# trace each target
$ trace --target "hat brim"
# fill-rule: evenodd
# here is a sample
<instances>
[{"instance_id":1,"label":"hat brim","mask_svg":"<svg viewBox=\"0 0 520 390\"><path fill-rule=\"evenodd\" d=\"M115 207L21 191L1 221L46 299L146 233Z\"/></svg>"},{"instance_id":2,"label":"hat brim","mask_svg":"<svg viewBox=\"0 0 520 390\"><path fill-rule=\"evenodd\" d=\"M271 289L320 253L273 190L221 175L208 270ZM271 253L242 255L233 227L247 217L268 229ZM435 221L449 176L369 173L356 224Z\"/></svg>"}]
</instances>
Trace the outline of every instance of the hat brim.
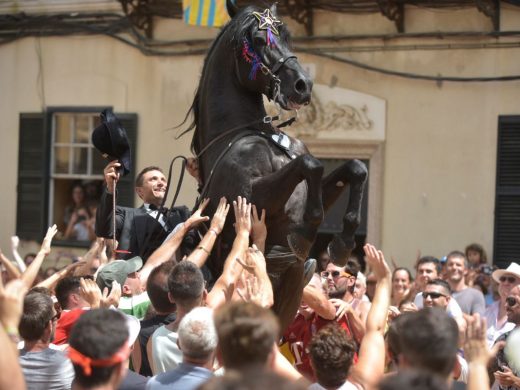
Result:
<instances>
[{"instance_id":1,"label":"hat brim","mask_svg":"<svg viewBox=\"0 0 520 390\"><path fill-rule=\"evenodd\" d=\"M492 274L492 278L498 283L500 283L500 278L505 275L511 275L515 277L520 280L520 274L513 272L509 271L506 269L498 269L500 270L495 270Z\"/></svg>"}]
</instances>

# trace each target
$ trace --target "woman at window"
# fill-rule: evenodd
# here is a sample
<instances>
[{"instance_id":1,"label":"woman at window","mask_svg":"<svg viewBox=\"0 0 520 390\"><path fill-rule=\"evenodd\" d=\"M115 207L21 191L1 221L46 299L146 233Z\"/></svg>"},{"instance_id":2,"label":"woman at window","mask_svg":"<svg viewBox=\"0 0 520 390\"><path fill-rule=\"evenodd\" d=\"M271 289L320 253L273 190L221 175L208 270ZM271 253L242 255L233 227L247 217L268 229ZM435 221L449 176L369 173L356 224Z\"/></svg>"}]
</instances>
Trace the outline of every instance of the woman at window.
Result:
<instances>
[{"instance_id":1,"label":"woman at window","mask_svg":"<svg viewBox=\"0 0 520 390\"><path fill-rule=\"evenodd\" d=\"M65 233L63 238L70 240L87 241L91 241L95 239L95 233L94 229L95 221L95 217L91 215L89 210L86 206L82 206L75 210L72 214L70 219Z\"/></svg>"},{"instance_id":2,"label":"woman at window","mask_svg":"<svg viewBox=\"0 0 520 390\"><path fill-rule=\"evenodd\" d=\"M85 191L83 187L80 183L76 183L72 188L71 194L71 198L72 202L66 208L64 214L64 221L65 227L69 225L72 215L80 209L80 208L85 206Z\"/></svg>"}]
</instances>

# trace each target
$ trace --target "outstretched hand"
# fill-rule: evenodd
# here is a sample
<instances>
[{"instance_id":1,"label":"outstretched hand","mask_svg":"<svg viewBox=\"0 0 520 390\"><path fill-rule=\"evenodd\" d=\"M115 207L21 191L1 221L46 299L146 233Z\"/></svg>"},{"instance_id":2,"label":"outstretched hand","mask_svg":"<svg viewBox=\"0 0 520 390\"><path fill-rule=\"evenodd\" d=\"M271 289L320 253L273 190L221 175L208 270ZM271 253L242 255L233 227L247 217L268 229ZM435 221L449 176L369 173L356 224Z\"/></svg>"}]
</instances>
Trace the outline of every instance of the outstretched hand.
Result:
<instances>
[{"instance_id":1,"label":"outstretched hand","mask_svg":"<svg viewBox=\"0 0 520 390\"><path fill-rule=\"evenodd\" d=\"M101 290L100 289L94 280L90 279L80 278L80 291L81 295L89 304L91 308L99 308L102 296Z\"/></svg>"},{"instance_id":2,"label":"outstretched hand","mask_svg":"<svg viewBox=\"0 0 520 390\"><path fill-rule=\"evenodd\" d=\"M252 204L252 229L251 233L253 241L265 241L267 234L267 228L265 223L265 219L266 213L265 209L262 209L260 217L259 217L256 206Z\"/></svg>"},{"instance_id":3,"label":"outstretched hand","mask_svg":"<svg viewBox=\"0 0 520 390\"><path fill-rule=\"evenodd\" d=\"M216 234L220 234L222 232L230 206L227 202L226 198L222 197L219 202L217 209L214 214L210 226L210 230L214 230Z\"/></svg>"},{"instance_id":4,"label":"outstretched hand","mask_svg":"<svg viewBox=\"0 0 520 390\"><path fill-rule=\"evenodd\" d=\"M119 306L119 302L122 294L121 286L118 282L114 280L109 294L107 289L109 288L105 287L101 298L100 306L103 308L109 308L113 306L117 308Z\"/></svg>"},{"instance_id":5,"label":"outstretched hand","mask_svg":"<svg viewBox=\"0 0 520 390\"><path fill-rule=\"evenodd\" d=\"M51 246L52 240L56 234L58 230L56 224L55 224L48 228L46 235L43 240L41 247L41 249L44 253L46 255L50 254L51 250Z\"/></svg>"},{"instance_id":6,"label":"outstretched hand","mask_svg":"<svg viewBox=\"0 0 520 390\"><path fill-rule=\"evenodd\" d=\"M247 199L240 196L238 196L237 200L233 202L234 209L235 215L235 230L237 235L242 233L246 233L249 235L251 232L251 203L247 203Z\"/></svg>"},{"instance_id":7,"label":"outstretched hand","mask_svg":"<svg viewBox=\"0 0 520 390\"><path fill-rule=\"evenodd\" d=\"M489 362L496 354L502 345L498 343L490 350L487 344L486 333L487 327L486 318L480 318L480 314L476 313L468 317L464 349L464 354L467 361L471 363L478 363L487 366Z\"/></svg>"},{"instance_id":8,"label":"outstretched hand","mask_svg":"<svg viewBox=\"0 0 520 390\"><path fill-rule=\"evenodd\" d=\"M7 283L5 287L0 283L0 322L6 330L7 329L11 330L13 329L17 330L23 311L23 303L25 295L28 289L21 279L15 279Z\"/></svg>"},{"instance_id":9,"label":"outstretched hand","mask_svg":"<svg viewBox=\"0 0 520 390\"><path fill-rule=\"evenodd\" d=\"M118 181L120 177L119 169L122 165L117 161L119 160L114 160L107 164L107 165L104 169L104 176L107 187L109 193L111 193L114 187L114 182Z\"/></svg>"},{"instance_id":10,"label":"outstretched hand","mask_svg":"<svg viewBox=\"0 0 520 390\"><path fill-rule=\"evenodd\" d=\"M376 247L370 244L366 244L364 247L365 257L367 264L376 276L378 281L391 275L390 269L385 259L382 251L377 249Z\"/></svg>"},{"instance_id":11,"label":"outstretched hand","mask_svg":"<svg viewBox=\"0 0 520 390\"><path fill-rule=\"evenodd\" d=\"M210 217L206 216L202 216L202 213L209 203L210 199L206 197L203 201L199 206L197 210L186 220L185 225L187 229L191 229L197 226L203 222L208 221Z\"/></svg>"}]
</instances>

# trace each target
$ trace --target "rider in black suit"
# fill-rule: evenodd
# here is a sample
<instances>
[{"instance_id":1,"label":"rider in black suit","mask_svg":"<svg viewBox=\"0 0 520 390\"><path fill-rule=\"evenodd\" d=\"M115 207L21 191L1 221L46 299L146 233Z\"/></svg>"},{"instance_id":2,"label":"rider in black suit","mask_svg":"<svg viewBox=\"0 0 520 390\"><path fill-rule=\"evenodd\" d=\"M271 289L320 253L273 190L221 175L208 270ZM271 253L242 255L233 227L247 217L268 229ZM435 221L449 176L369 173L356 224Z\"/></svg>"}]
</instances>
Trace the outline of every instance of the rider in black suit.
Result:
<instances>
[{"instance_id":1,"label":"rider in black suit","mask_svg":"<svg viewBox=\"0 0 520 390\"><path fill-rule=\"evenodd\" d=\"M137 175L135 191L143 201L143 205L138 208L132 208L116 206L116 238L119 242L118 249L131 252L124 254L123 258L130 258L137 255L141 256L144 261L157 249L168 235L179 224L189 218L190 212L188 208L184 206L171 209L168 219L163 211L157 221L156 217L168 184L161 168L151 166L144 169ZM118 168L122 165L117 161L112 161L104 169L105 181L107 185L101 197L100 203L97 209L95 230L98 237L112 238L112 195L113 181L119 179Z\"/></svg>"}]
</instances>

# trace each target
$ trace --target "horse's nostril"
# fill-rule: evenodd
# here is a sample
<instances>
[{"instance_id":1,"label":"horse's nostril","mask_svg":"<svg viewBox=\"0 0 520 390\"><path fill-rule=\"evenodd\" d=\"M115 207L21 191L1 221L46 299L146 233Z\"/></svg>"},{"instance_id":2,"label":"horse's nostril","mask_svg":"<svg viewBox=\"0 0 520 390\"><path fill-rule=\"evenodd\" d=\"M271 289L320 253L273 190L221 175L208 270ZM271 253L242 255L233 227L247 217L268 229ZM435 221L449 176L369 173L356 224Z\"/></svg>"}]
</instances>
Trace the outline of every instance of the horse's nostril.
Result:
<instances>
[{"instance_id":1,"label":"horse's nostril","mask_svg":"<svg viewBox=\"0 0 520 390\"><path fill-rule=\"evenodd\" d=\"M300 93L301 94L306 93L308 89L307 88L307 84L305 81L305 80L300 78L300 79L297 80L294 87L296 92Z\"/></svg>"}]
</instances>

